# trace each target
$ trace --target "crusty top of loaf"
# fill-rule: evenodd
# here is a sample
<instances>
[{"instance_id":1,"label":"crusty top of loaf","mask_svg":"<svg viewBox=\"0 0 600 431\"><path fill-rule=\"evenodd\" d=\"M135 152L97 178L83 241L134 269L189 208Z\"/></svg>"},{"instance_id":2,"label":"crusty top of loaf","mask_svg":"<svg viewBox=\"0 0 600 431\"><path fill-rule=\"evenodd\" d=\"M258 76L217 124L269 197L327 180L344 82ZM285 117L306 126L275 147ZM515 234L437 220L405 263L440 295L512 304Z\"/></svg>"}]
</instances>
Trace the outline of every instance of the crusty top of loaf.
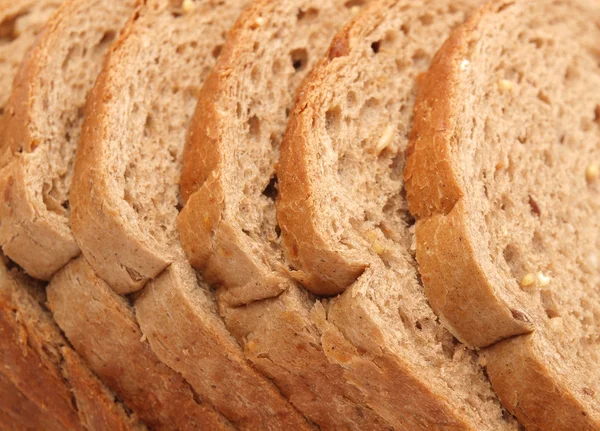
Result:
<instances>
[{"instance_id":1,"label":"crusty top of loaf","mask_svg":"<svg viewBox=\"0 0 600 431\"><path fill-rule=\"evenodd\" d=\"M175 221L178 213L179 199L178 181L186 130L193 111L201 84L215 62L228 29L246 2L242 0L225 5L219 0L192 2L152 0L135 16L135 25L129 26L127 33L111 50L106 66L91 95L82 140L77 159L72 195L72 227L83 252L99 274L117 291L122 293L140 289L149 279L162 271L172 260L181 256Z\"/></svg>"},{"instance_id":2,"label":"crusty top of loaf","mask_svg":"<svg viewBox=\"0 0 600 431\"><path fill-rule=\"evenodd\" d=\"M0 6L0 115L2 115L9 97L12 84L25 53L31 46L49 18L60 5L63 0L21 0L17 1L7 0L1 0Z\"/></svg>"},{"instance_id":3,"label":"crusty top of loaf","mask_svg":"<svg viewBox=\"0 0 600 431\"><path fill-rule=\"evenodd\" d=\"M356 14L364 2L302 0L293 2L260 0L246 12L247 19L238 21L219 61L202 90L188 139L181 180L181 192L185 205L179 224L183 244L192 264L201 269L209 281L222 284L233 290L246 283L249 292L239 295L237 301L243 302L278 295L283 285L281 281L265 282L276 273L283 274L287 272L281 247L275 212L275 199L277 192L276 164L279 157L279 147L297 87L325 50L335 31ZM196 192L195 198L188 200Z\"/></svg>"},{"instance_id":4,"label":"crusty top of loaf","mask_svg":"<svg viewBox=\"0 0 600 431\"><path fill-rule=\"evenodd\" d=\"M429 73L424 77L416 112L406 176L409 204L417 219L417 254L428 296L435 310L458 337L475 346L486 346L507 337L535 329L540 357L557 387L566 387L597 424L600 417L596 395L600 392L600 375L595 370L600 359L599 316L600 184L596 170L600 160L600 53L598 49L600 14L597 2L579 1L510 2L494 1L484 12L454 34L438 54Z\"/></svg>"}]
</instances>

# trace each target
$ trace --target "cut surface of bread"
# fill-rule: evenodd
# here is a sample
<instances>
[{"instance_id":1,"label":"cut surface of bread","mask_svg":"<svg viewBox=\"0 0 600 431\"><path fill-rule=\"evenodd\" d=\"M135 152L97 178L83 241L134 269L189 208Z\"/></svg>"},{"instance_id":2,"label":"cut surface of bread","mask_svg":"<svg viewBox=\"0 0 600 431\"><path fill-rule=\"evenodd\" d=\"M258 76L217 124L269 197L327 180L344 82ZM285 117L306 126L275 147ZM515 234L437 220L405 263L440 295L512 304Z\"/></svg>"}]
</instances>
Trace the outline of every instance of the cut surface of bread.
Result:
<instances>
[{"instance_id":1,"label":"cut surface of bread","mask_svg":"<svg viewBox=\"0 0 600 431\"><path fill-rule=\"evenodd\" d=\"M40 408L43 413L52 418L64 429L108 429L94 426L102 423L110 425L110 429L142 429L141 425L127 415L121 405L117 404L114 397L90 371L78 355L72 350L49 313L40 304L45 301L44 289L15 269L9 270L2 261L0 268L0 360L2 366L2 373L23 395Z\"/></svg>"},{"instance_id":2,"label":"cut surface of bread","mask_svg":"<svg viewBox=\"0 0 600 431\"><path fill-rule=\"evenodd\" d=\"M218 61L201 91L195 114L189 131L181 182L183 198L191 196L179 218L180 234L190 260L210 282L219 286L216 293L219 309L228 329L242 345L247 356L258 369L272 379L286 396L300 411L323 429L391 429L393 424L376 412L354 385L345 380L342 367L330 363L321 344L321 331L313 319L314 300L290 278L286 271L276 227L274 197L277 191L275 171L279 145L296 88L319 58L324 54L334 34L359 11L361 3L348 4L337 0L319 1L310 0L274 1L256 1L243 13L234 27Z\"/></svg>"},{"instance_id":3,"label":"cut surface of bread","mask_svg":"<svg viewBox=\"0 0 600 431\"><path fill-rule=\"evenodd\" d=\"M210 406L197 401L191 388L180 375L158 360L139 328L132 308L125 299L114 293L106 283L97 276L84 258L80 257L70 263L55 275L47 288L49 305L58 324L74 347L87 362L92 370L152 429L162 430L173 429L233 429L227 421Z\"/></svg>"},{"instance_id":4,"label":"cut surface of bread","mask_svg":"<svg viewBox=\"0 0 600 431\"><path fill-rule=\"evenodd\" d=\"M455 26L461 23L480 2L439 0L426 2L388 0L367 5L357 18L335 37L328 52L299 90L283 141L278 171L280 186L277 211L286 253L299 272L298 277L309 289L322 294L344 292L334 298L316 303L314 318L323 332L321 338L329 359L343 368L346 379L356 385L374 408L401 429L459 429L482 430L517 429L517 422L504 411L474 353L455 339L439 322L429 305L420 282L412 247L411 220L403 193L403 169L418 75L426 70L434 53Z\"/></svg>"},{"instance_id":5,"label":"cut surface of bread","mask_svg":"<svg viewBox=\"0 0 600 431\"><path fill-rule=\"evenodd\" d=\"M51 431L60 431L66 429L50 415L46 413L30 400L4 375L0 374L0 430L5 431L23 430L32 431L44 430Z\"/></svg>"},{"instance_id":6,"label":"cut surface of bread","mask_svg":"<svg viewBox=\"0 0 600 431\"><path fill-rule=\"evenodd\" d=\"M61 4L63 0L0 0L0 117L3 114L10 95L13 82L19 67L26 53L34 43L36 38L50 17Z\"/></svg>"},{"instance_id":7,"label":"cut surface of bread","mask_svg":"<svg viewBox=\"0 0 600 431\"><path fill-rule=\"evenodd\" d=\"M600 183L597 170L600 163L600 7L596 1L494 1L454 33L438 53L430 69L421 82L406 173L409 206L417 218L417 255L430 304L447 327L460 339L476 347L493 346L485 351L488 375L505 405L529 429L600 429L600 287L599 253L600 247Z\"/></svg>"},{"instance_id":8,"label":"cut surface of bread","mask_svg":"<svg viewBox=\"0 0 600 431\"><path fill-rule=\"evenodd\" d=\"M227 330L217 312L212 293L186 261L178 239L176 220L178 209L178 181L186 130L195 106L199 89L214 63L225 40L225 34L247 2L243 1L222 2L209 0L178 2L163 0L147 2L110 52L107 62L90 96L72 191L73 229L91 266L119 294L143 288L134 301L137 322L158 358L185 378L200 398L211 404L238 429L309 429L306 421L269 380L252 368L245 358L239 345ZM77 279L81 267L72 269L71 279ZM63 281L56 281L56 291L63 289Z\"/></svg>"},{"instance_id":9,"label":"cut surface of bread","mask_svg":"<svg viewBox=\"0 0 600 431\"><path fill-rule=\"evenodd\" d=\"M86 98L101 68L107 49L133 11L137 0L69 0L64 2L48 23L43 33L25 59L16 78L6 112L0 121L0 134L2 141L0 155L0 190L4 197L0 206L0 243L5 254L18 264L31 276L46 280L80 252L69 226L69 192L76 150L80 135Z\"/></svg>"}]
</instances>

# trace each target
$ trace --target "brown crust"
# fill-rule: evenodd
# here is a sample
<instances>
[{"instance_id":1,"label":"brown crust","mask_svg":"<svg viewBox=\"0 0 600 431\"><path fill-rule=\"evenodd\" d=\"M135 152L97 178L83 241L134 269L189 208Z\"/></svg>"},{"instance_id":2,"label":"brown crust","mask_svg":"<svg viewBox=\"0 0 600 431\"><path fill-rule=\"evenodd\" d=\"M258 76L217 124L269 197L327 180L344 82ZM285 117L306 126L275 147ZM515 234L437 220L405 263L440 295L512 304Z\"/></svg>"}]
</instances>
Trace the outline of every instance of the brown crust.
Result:
<instances>
[{"instance_id":1,"label":"brown crust","mask_svg":"<svg viewBox=\"0 0 600 431\"><path fill-rule=\"evenodd\" d=\"M125 41L132 35L139 12L139 8L108 52L104 68L87 99L86 114L75 165L75 171L71 188L71 226L83 253L103 279L119 294L127 294L141 289L147 281L160 273L170 263L164 256L144 240L146 236L138 225L131 224L128 219L135 219L134 210L112 192L104 167L107 155L104 143L111 134L106 103L111 100L112 95L109 91L113 80L120 80L121 76L113 76L111 65L119 63Z\"/></svg>"},{"instance_id":2,"label":"brown crust","mask_svg":"<svg viewBox=\"0 0 600 431\"><path fill-rule=\"evenodd\" d=\"M470 346L483 347L503 338L528 332L533 329L532 324L509 299L502 295L504 288L499 277L489 276L493 268L472 252L476 240L463 211L461 203L463 194L451 155L451 148L456 145L456 121L453 100L460 97L457 93L457 83L460 77L460 63L466 56L470 35L489 8L484 8L474 14L468 22L454 31L435 57L429 70L420 79L405 173L405 179L409 209L417 218L417 258L426 287L426 292L434 310L457 337ZM468 307L479 307L477 313ZM459 275L458 268L467 276Z\"/></svg>"},{"instance_id":3,"label":"brown crust","mask_svg":"<svg viewBox=\"0 0 600 431\"><path fill-rule=\"evenodd\" d=\"M316 225L320 211L317 207L312 191L314 186L308 173L310 162L307 150L314 138L305 132L311 130L314 118L321 114L312 108L317 102L309 96L315 91L309 91L321 77L328 74L327 63L325 61L316 67L298 93L294 110L290 117L281 147L278 174L280 191L277 202L277 215L281 230L287 258L299 269L293 273L294 277L312 292L318 295L333 295L341 293L363 273L366 265L358 259L341 253L331 241ZM329 52L328 61L332 61L347 52L349 44L349 29L347 28L334 37Z\"/></svg>"},{"instance_id":4,"label":"brown crust","mask_svg":"<svg viewBox=\"0 0 600 431\"><path fill-rule=\"evenodd\" d=\"M0 430L12 431L16 430L39 431L37 430L52 431L56 431L65 430L64 426L55 420L52 416L45 412L19 391L8 378L0 373Z\"/></svg>"},{"instance_id":5,"label":"brown crust","mask_svg":"<svg viewBox=\"0 0 600 431\"><path fill-rule=\"evenodd\" d=\"M539 344L536 333L514 337L500 342L485 350L484 355L487 365L488 374L494 388L505 407L517 417L522 425L529 431L548 431L571 430L591 431L600 429L600 417L588 415L588 409L579 401L583 397L598 397L600 394L586 393L586 388L581 388L580 397L574 396L573 390L564 384L564 377L557 375L556 371L549 367L547 359Z\"/></svg>"},{"instance_id":6,"label":"brown crust","mask_svg":"<svg viewBox=\"0 0 600 431\"><path fill-rule=\"evenodd\" d=\"M157 359L150 346L143 338L132 310L126 305L125 301L110 289L107 284L98 277L84 258L80 257L70 263L57 273L47 288L48 300L57 321L74 347L86 361L94 372L152 429L194 429L205 426L211 429L232 429L228 422L209 405L196 400L190 387L181 376Z\"/></svg>"},{"instance_id":7,"label":"brown crust","mask_svg":"<svg viewBox=\"0 0 600 431\"><path fill-rule=\"evenodd\" d=\"M493 13L515 2L507 0L498 0L490 3L475 13L467 23L455 30L436 56L429 71L420 78L405 176L410 211L417 217L417 258L427 294L433 308L447 327L464 342L473 346L484 347L503 339L485 350L490 379L503 404L527 429L542 430L577 429L600 429L600 420L584 410L582 398L565 385L564 377L559 375L550 367L534 341L537 334L526 334L535 329L533 322L506 294L497 270L489 260L489 256L474 250L478 232L465 214L462 189L458 181L458 172L451 155L452 148L458 145L454 101L459 98L460 63L467 55L472 34L486 14Z\"/></svg>"}]
</instances>

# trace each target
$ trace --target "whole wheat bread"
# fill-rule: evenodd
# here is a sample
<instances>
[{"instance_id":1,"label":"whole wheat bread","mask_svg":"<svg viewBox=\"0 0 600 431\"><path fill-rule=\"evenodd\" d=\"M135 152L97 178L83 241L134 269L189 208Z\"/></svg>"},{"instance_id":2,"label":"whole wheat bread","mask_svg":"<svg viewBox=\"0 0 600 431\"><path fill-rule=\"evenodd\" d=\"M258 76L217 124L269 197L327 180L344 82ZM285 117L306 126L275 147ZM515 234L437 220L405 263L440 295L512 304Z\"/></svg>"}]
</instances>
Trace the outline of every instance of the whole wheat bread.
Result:
<instances>
[{"instance_id":1,"label":"whole wheat bread","mask_svg":"<svg viewBox=\"0 0 600 431\"><path fill-rule=\"evenodd\" d=\"M11 96L0 124L1 147L0 154L0 189L3 196L0 206L0 243L5 254L18 264L31 276L46 280L80 252L69 226L69 205L68 198L74 160L84 114L86 97L100 70L108 47L133 11L136 0L70 0L64 2L49 22L33 49L25 58L15 81Z\"/></svg>"},{"instance_id":2,"label":"whole wheat bread","mask_svg":"<svg viewBox=\"0 0 600 431\"><path fill-rule=\"evenodd\" d=\"M316 294L342 293L333 299L317 304L319 324L328 358L343 367L346 379L354 383L366 397L402 429L464 429L479 430L517 429L516 421L503 410L474 354L458 342L441 325L427 303L411 249L411 220L403 194L402 177L418 74L426 70L435 50L447 36L480 2L439 0L422 3L402 0L388 0L371 4L348 26L334 38L329 51L300 89L285 133L278 172L280 188L277 209L286 254L297 271L292 273Z\"/></svg>"},{"instance_id":3,"label":"whole wheat bread","mask_svg":"<svg viewBox=\"0 0 600 431\"><path fill-rule=\"evenodd\" d=\"M50 17L61 4L63 0L0 0L0 116L2 116L11 93L12 84L22 60L26 53L34 43L36 38Z\"/></svg>"},{"instance_id":4,"label":"whole wheat bread","mask_svg":"<svg viewBox=\"0 0 600 431\"><path fill-rule=\"evenodd\" d=\"M309 418L324 429L390 429L392 424L375 412L356 388L344 380L342 367L329 363L321 345L319 328L312 320L314 299L296 285L286 273L276 230L274 196L276 189L274 170L278 154L278 147L287 119L286 111L291 107L295 89L325 51L334 33L358 12L361 2L297 0L293 1L265 1L256 1L240 18L232 31L219 60L202 89L189 132L181 181L183 198L190 196L179 218L181 238L192 263L210 282L220 286L216 293L220 311L229 330L243 346L246 355L259 370L271 378L294 405Z\"/></svg>"},{"instance_id":5,"label":"whole wheat bread","mask_svg":"<svg viewBox=\"0 0 600 431\"><path fill-rule=\"evenodd\" d=\"M216 60L228 30L246 1L227 2L208 0L180 2L149 0L111 51L102 73L90 96L82 140L78 153L72 191L72 221L74 232L90 264L118 294L138 290L148 283L135 301L135 315L143 333L160 360L185 377L200 398L210 403L239 429L300 429L309 428L303 417L288 403L275 386L247 363L239 346L226 329L216 310L210 289L200 281L185 259L177 235L178 179L186 129L193 111L200 86ZM89 278L90 271L80 265L68 268L70 275L56 280L55 292L72 289L69 282L80 277ZM69 313L74 305L64 304L65 318L61 326L72 326L76 331L78 316ZM57 302L73 301L69 295L62 294Z\"/></svg>"},{"instance_id":6,"label":"whole wheat bread","mask_svg":"<svg viewBox=\"0 0 600 431\"><path fill-rule=\"evenodd\" d=\"M75 353L61 334L49 312L44 309L41 303L45 301L45 289L15 269L9 270L4 263L0 261L0 361L4 377L47 416L54 419L59 429L82 430L103 430L107 429L124 430L141 430L145 428L133 418L128 416L122 405L116 402L114 397L90 371L79 356Z\"/></svg>"},{"instance_id":7,"label":"whole wheat bread","mask_svg":"<svg viewBox=\"0 0 600 431\"><path fill-rule=\"evenodd\" d=\"M504 405L530 430L600 429L600 337L600 276L598 257L600 246L600 183L597 172L600 159L600 8L597 2L577 1L499 1L494 1L454 33L438 53L430 69L421 82L406 173L408 200L417 219L417 254L428 299L443 322L458 337L474 347L492 346L484 351L488 374Z\"/></svg>"}]
</instances>

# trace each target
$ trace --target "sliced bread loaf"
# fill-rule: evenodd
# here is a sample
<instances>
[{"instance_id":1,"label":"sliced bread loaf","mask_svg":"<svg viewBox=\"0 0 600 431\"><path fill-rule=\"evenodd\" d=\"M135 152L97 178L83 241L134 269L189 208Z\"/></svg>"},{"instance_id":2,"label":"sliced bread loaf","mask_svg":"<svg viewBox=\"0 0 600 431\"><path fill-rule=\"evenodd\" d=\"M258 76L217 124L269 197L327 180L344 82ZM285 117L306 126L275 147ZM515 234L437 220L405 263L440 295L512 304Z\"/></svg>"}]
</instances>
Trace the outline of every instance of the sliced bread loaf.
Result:
<instances>
[{"instance_id":1,"label":"sliced bread loaf","mask_svg":"<svg viewBox=\"0 0 600 431\"><path fill-rule=\"evenodd\" d=\"M282 1L257 1L241 16L231 32L221 56L202 89L189 132L181 181L183 196L189 198L179 218L181 238L191 261L210 282L219 286L216 292L220 311L229 330L243 346L247 356L259 370L270 377L297 408L323 429L390 429L393 424L380 416L355 387L344 379L342 367L329 362L321 344L321 331L312 319L314 300L287 275L276 227L274 197L277 192L274 170L280 142L296 88L324 52L336 31L360 9L361 2L300 0Z\"/></svg>"},{"instance_id":2,"label":"sliced bread loaf","mask_svg":"<svg viewBox=\"0 0 600 431\"><path fill-rule=\"evenodd\" d=\"M122 293L146 287L135 300L135 316L143 333L160 360L184 376L200 399L210 403L239 429L309 429L304 418L287 401L273 384L249 365L236 341L226 329L217 312L210 290L200 281L185 259L177 235L178 181L186 130L193 112L200 86L216 60L227 30L245 5L245 1L226 2L209 0L177 2L165 0L149 0L140 10L111 51L98 81L90 95L82 140L78 153L72 191L72 220L74 232L89 263L116 292ZM72 313L74 299L65 292L77 290L72 285L78 278L85 280L94 277L82 262L66 267L64 276L55 279L51 287L56 293L53 309L64 308L64 328L68 324L78 333L82 350L94 342L77 329L77 320L83 317ZM111 302L121 300L114 294Z\"/></svg>"},{"instance_id":3,"label":"sliced bread loaf","mask_svg":"<svg viewBox=\"0 0 600 431\"><path fill-rule=\"evenodd\" d=\"M53 416L46 413L38 406L19 391L8 378L0 373L0 430L5 431L23 430L30 431L46 430L49 431L60 431L65 429Z\"/></svg>"},{"instance_id":4,"label":"sliced bread loaf","mask_svg":"<svg viewBox=\"0 0 600 431\"><path fill-rule=\"evenodd\" d=\"M329 359L344 369L346 379L358 387L371 404L400 428L412 430L449 429L491 430L517 429L516 421L504 411L475 355L444 329L427 303L412 252L411 220L404 197L402 177L418 74L425 71L435 51L449 34L481 2L440 0L417 2L406 0L386 0L368 5L355 20L334 38L329 51L300 89L284 137L278 171L279 180L278 215L286 253L308 288L318 293L344 292L330 300L317 303L314 318L322 332L321 339Z\"/></svg>"},{"instance_id":5,"label":"sliced bread loaf","mask_svg":"<svg viewBox=\"0 0 600 431\"><path fill-rule=\"evenodd\" d=\"M63 0L0 0L0 117L3 114L10 95L13 82L25 54L30 48L50 17L60 5Z\"/></svg>"},{"instance_id":6,"label":"sliced bread loaf","mask_svg":"<svg viewBox=\"0 0 600 431\"><path fill-rule=\"evenodd\" d=\"M25 397L38 406L42 413L55 421L60 429L81 430L102 430L106 429L127 430L142 429L143 427L127 415L121 405L115 402L115 398L89 370L79 356L75 353L61 334L50 314L40 305L45 299L44 289L15 269L10 270L0 261L0 362L2 366L2 373Z\"/></svg>"},{"instance_id":7,"label":"sliced bread loaf","mask_svg":"<svg viewBox=\"0 0 600 431\"><path fill-rule=\"evenodd\" d=\"M46 280L80 252L69 226L69 205L68 198L75 154L80 134L86 96L100 71L107 48L133 11L137 0L69 0L64 2L57 12L49 21L45 30L22 64L4 115L0 122L0 135L2 139L0 154L0 191L4 197L0 204L0 243L5 254L18 264L31 276Z\"/></svg>"},{"instance_id":8,"label":"sliced bread loaf","mask_svg":"<svg viewBox=\"0 0 600 431\"><path fill-rule=\"evenodd\" d=\"M69 264L55 275L47 288L49 305L58 324L74 347L83 357L95 373L152 429L160 430L233 429L227 421L210 406L196 399L194 392L182 377L157 359L139 328L132 308L125 299L114 293L106 283L97 276L84 258L80 257Z\"/></svg>"},{"instance_id":9,"label":"sliced bread loaf","mask_svg":"<svg viewBox=\"0 0 600 431\"><path fill-rule=\"evenodd\" d=\"M464 342L475 347L493 346L485 350L488 374L503 402L529 430L574 429L583 430L600 429L600 270L598 257L600 248L600 179L597 172L600 161L600 6L595 1L507 1L495 0L454 33L437 55L430 70L421 82L406 173L409 206L417 218L417 255L430 304L447 327Z\"/></svg>"}]
</instances>

